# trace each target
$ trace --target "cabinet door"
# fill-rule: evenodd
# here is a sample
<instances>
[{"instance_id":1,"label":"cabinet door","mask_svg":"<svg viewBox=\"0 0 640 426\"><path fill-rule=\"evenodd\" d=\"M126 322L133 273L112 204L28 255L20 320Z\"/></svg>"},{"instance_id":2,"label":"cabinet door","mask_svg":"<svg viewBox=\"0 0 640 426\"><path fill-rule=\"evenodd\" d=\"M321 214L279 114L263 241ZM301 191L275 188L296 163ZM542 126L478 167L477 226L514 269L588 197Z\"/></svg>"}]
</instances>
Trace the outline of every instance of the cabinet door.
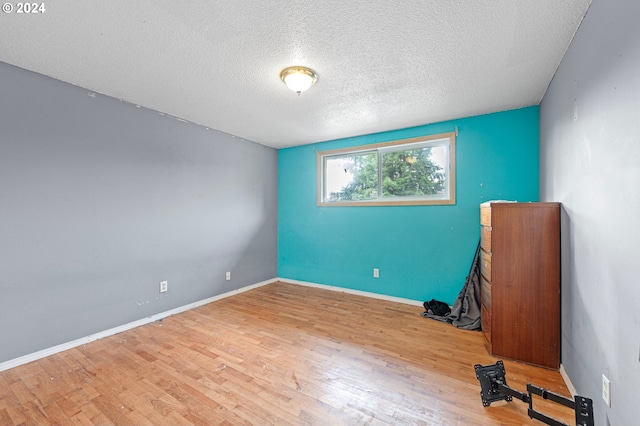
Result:
<instances>
[{"instance_id":1,"label":"cabinet door","mask_svg":"<svg viewBox=\"0 0 640 426\"><path fill-rule=\"evenodd\" d=\"M492 250L491 273L491 306L492 348L494 354L553 368L559 368L560 318L560 285L559 205L555 203L508 203L492 205L492 221L491 244Z\"/></svg>"}]
</instances>

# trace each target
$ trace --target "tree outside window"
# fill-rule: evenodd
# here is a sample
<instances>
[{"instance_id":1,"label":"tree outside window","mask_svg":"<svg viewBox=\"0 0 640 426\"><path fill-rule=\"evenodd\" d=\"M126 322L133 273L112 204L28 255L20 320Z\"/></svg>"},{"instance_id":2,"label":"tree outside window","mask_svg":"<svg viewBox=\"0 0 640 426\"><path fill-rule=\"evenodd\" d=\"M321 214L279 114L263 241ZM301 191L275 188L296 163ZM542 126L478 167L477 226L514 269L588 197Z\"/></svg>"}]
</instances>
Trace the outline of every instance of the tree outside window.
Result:
<instances>
[{"instance_id":1,"label":"tree outside window","mask_svg":"<svg viewBox=\"0 0 640 426\"><path fill-rule=\"evenodd\" d=\"M345 205L454 204L455 133L433 137L405 140L341 150L318 153L319 180L319 205Z\"/></svg>"}]
</instances>

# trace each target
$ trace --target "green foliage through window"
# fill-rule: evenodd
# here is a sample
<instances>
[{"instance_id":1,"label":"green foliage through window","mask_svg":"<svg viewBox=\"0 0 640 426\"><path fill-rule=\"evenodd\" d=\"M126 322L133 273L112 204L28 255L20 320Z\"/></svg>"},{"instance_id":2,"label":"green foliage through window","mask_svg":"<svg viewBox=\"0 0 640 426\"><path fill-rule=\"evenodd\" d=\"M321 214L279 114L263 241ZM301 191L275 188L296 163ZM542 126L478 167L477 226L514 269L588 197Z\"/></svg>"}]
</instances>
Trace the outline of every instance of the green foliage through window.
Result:
<instances>
[{"instance_id":1,"label":"green foliage through window","mask_svg":"<svg viewBox=\"0 0 640 426\"><path fill-rule=\"evenodd\" d=\"M444 190L444 167L432 161L431 154L433 148L429 147L420 148L382 154L382 196L420 196L435 195Z\"/></svg>"},{"instance_id":2,"label":"green foliage through window","mask_svg":"<svg viewBox=\"0 0 640 426\"><path fill-rule=\"evenodd\" d=\"M321 198L318 204L325 205L418 204L455 204L452 187L453 155L455 151L455 136L451 133L434 138L414 139L354 148L353 150L341 150L318 153L319 157Z\"/></svg>"}]
</instances>

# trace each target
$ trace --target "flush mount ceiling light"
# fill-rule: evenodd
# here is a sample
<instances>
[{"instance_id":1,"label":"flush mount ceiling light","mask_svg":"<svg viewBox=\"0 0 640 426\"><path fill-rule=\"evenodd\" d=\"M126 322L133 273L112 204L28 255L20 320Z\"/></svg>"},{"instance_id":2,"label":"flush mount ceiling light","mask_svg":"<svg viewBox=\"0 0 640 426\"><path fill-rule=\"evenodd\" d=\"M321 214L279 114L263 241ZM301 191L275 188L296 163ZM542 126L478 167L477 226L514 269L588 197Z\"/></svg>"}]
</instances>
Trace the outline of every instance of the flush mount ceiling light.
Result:
<instances>
[{"instance_id":1,"label":"flush mount ceiling light","mask_svg":"<svg viewBox=\"0 0 640 426\"><path fill-rule=\"evenodd\" d=\"M318 79L317 74L312 69L301 66L292 66L284 69L280 72L280 77L290 90L294 91L299 95L310 88Z\"/></svg>"}]
</instances>

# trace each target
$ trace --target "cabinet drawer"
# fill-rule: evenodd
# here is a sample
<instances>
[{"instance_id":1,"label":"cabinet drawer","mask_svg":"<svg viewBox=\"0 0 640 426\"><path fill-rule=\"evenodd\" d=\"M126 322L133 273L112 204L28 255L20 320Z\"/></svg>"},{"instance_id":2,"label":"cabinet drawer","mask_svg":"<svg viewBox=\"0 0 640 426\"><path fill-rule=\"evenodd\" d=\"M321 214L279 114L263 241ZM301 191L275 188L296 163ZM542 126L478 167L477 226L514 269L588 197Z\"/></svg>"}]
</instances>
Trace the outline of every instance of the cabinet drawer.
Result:
<instances>
[{"instance_id":1,"label":"cabinet drawer","mask_svg":"<svg viewBox=\"0 0 640 426\"><path fill-rule=\"evenodd\" d=\"M491 207L489 206L483 207L485 206L481 206L480 211L480 221L481 225L490 227L491 225Z\"/></svg>"},{"instance_id":2,"label":"cabinet drawer","mask_svg":"<svg viewBox=\"0 0 640 426\"><path fill-rule=\"evenodd\" d=\"M488 310L490 310L491 304L491 285L483 276L481 279L481 302L482 306Z\"/></svg>"},{"instance_id":3,"label":"cabinet drawer","mask_svg":"<svg viewBox=\"0 0 640 426\"><path fill-rule=\"evenodd\" d=\"M491 253L491 228L489 227L482 226L481 229L481 246L484 251L488 253Z\"/></svg>"},{"instance_id":4,"label":"cabinet drawer","mask_svg":"<svg viewBox=\"0 0 640 426\"><path fill-rule=\"evenodd\" d=\"M480 264L480 268L482 276L488 281L491 282L492 279L491 274L491 254L483 252L481 254Z\"/></svg>"}]
</instances>

